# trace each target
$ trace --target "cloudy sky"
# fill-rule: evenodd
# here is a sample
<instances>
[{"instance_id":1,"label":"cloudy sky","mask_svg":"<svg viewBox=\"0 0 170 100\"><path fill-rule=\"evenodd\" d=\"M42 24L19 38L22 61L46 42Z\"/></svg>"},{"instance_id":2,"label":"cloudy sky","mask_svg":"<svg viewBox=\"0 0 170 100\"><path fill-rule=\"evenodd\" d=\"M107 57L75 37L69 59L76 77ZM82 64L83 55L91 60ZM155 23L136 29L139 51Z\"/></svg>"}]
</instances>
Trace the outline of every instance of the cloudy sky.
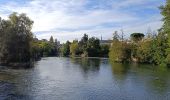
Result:
<instances>
[{"instance_id":1,"label":"cloudy sky","mask_svg":"<svg viewBox=\"0 0 170 100\"><path fill-rule=\"evenodd\" d=\"M34 21L34 25L32 30L38 39L44 39L42 38L48 39L51 35L56 38L62 42L64 42L67 40L80 39L85 32L90 36L95 36L100 38L102 34L103 39L111 39L113 31L119 31L123 29L126 36L128 37L130 33L137 32L141 32L146 33L149 27L152 30L156 30L161 27L162 24L160 12L158 8L159 6L164 4L166 0L0 0L0 16L6 19L9 14L13 12L25 13Z\"/></svg>"}]
</instances>

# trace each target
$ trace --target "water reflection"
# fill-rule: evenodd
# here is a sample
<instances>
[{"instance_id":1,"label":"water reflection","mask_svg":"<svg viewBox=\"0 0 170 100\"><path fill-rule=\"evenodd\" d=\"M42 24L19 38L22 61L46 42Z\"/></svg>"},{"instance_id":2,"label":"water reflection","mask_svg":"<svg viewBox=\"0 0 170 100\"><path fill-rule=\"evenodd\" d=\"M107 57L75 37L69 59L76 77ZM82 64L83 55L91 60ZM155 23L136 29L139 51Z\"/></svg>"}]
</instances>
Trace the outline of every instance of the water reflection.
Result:
<instances>
[{"instance_id":1,"label":"water reflection","mask_svg":"<svg viewBox=\"0 0 170 100\"><path fill-rule=\"evenodd\" d=\"M112 67L111 65L113 77L116 82L120 88L124 87L128 88L128 91L131 90L135 91L137 93L145 93L145 96L149 94L150 96L152 95L156 96L152 98L152 96L150 99L156 98L156 99L160 100L163 98L167 99L170 94L170 77L170 69L166 68L167 67L158 66L135 64L125 64L115 63L111 63ZM135 90L132 89L136 88L135 89ZM135 94L138 95L140 94Z\"/></svg>"},{"instance_id":2,"label":"water reflection","mask_svg":"<svg viewBox=\"0 0 170 100\"><path fill-rule=\"evenodd\" d=\"M112 63L111 62L112 68L111 66L113 75L119 75L117 74L122 75L126 75L129 69L129 68L128 64Z\"/></svg>"},{"instance_id":3,"label":"water reflection","mask_svg":"<svg viewBox=\"0 0 170 100\"><path fill-rule=\"evenodd\" d=\"M36 64L34 68L28 69L18 69L0 68L0 100L45 100L57 100L55 99L64 100L113 100L111 99L118 100L170 100L170 69L166 69L165 67L158 67L149 65L139 64L129 64L111 63L106 59L99 59L95 58L86 59L88 58L83 59L79 58L72 59L68 58L44 58Z\"/></svg>"},{"instance_id":4,"label":"water reflection","mask_svg":"<svg viewBox=\"0 0 170 100\"><path fill-rule=\"evenodd\" d=\"M100 59L92 58L87 59L89 58L72 58L71 61L75 64L77 65L78 64L81 69L84 73L87 73L91 71L96 72L98 72L100 69Z\"/></svg>"},{"instance_id":5,"label":"water reflection","mask_svg":"<svg viewBox=\"0 0 170 100\"><path fill-rule=\"evenodd\" d=\"M128 74L129 66L125 65L127 64L114 63L110 62L111 66L111 70L114 84L118 87L121 92L121 88L122 90L125 85L126 87L127 79L128 76L126 75Z\"/></svg>"},{"instance_id":6,"label":"water reflection","mask_svg":"<svg viewBox=\"0 0 170 100\"><path fill-rule=\"evenodd\" d=\"M170 70L168 68L160 66L157 66L156 70L153 71L153 78L147 83L151 84L147 87L149 88L149 86L152 90L156 91L161 95L162 95L168 92L170 88ZM167 93L166 95L168 95Z\"/></svg>"}]
</instances>

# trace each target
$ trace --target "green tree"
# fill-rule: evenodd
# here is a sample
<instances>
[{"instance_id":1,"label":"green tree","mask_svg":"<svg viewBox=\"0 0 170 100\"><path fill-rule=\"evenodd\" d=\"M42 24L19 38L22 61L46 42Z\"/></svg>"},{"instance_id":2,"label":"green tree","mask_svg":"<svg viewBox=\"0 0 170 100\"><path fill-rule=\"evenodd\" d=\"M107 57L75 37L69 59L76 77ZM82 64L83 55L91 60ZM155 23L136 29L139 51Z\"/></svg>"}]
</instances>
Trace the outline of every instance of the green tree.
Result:
<instances>
[{"instance_id":1,"label":"green tree","mask_svg":"<svg viewBox=\"0 0 170 100\"><path fill-rule=\"evenodd\" d=\"M117 31L116 30L113 34L113 40L119 40L120 37L119 36Z\"/></svg>"},{"instance_id":2,"label":"green tree","mask_svg":"<svg viewBox=\"0 0 170 100\"><path fill-rule=\"evenodd\" d=\"M134 42L138 42L141 41L144 37L145 35L142 33L132 33L130 36L132 41L133 40Z\"/></svg>"},{"instance_id":3,"label":"green tree","mask_svg":"<svg viewBox=\"0 0 170 100\"><path fill-rule=\"evenodd\" d=\"M10 15L8 20L1 20L1 27L0 31L1 36L0 41L2 45L0 47L0 58L1 62L9 63L16 62L29 62L31 59L31 42L33 38L33 35L31 31L33 23L33 21L29 19L26 15L27 14L20 14L14 13Z\"/></svg>"},{"instance_id":4,"label":"green tree","mask_svg":"<svg viewBox=\"0 0 170 100\"><path fill-rule=\"evenodd\" d=\"M151 54L152 52L153 55L153 59L155 64L164 64L165 62L165 60L167 56L166 50L168 46L167 43L167 37L164 33L164 32L161 31L163 30L159 30L159 31L158 35L154 37L152 41L153 41L151 46L150 47L152 50Z\"/></svg>"},{"instance_id":5,"label":"green tree","mask_svg":"<svg viewBox=\"0 0 170 100\"><path fill-rule=\"evenodd\" d=\"M109 57L111 61L116 62L129 62L131 59L131 47L128 43L120 41L115 40L115 42L113 39L112 46L110 48Z\"/></svg>"},{"instance_id":6,"label":"green tree","mask_svg":"<svg viewBox=\"0 0 170 100\"><path fill-rule=\"evenodd\" d=\"M87 33L86 35L85 33L84 35L79 42L79 47L81 52L85 54L86 54L87 50L88 37Z\"/></svg>"},{"instance_id":7,"label":"green tree","mask_svg":"<svg viewBox=\"0 0 170 100\"><path fill-rule=\"evenodd\" d=\"M78 45L78 41L72 41L74 42L70 44L70 53L73 57L76 56L77 52L78 54L78 48L79 50Z\"/></svg>"},{"instance_id":8,"label":"green tree","mask_svg":"<svg viewBox=\"0 0 170 100\"><path fill-rule=\"evenodd\" d=\"M52 35L50 38L50 42L53 43L54 43L54 40Z\"/></svg>"},{"instance_id":9,"label":"green tree","mask_svg":"<svg viewBox=\"0 0 170 100\"><path fill-rule=\"evenodd\" d=\"M160 7L161 11L162 16L163 14L163 18L164 24L163 22L162 30L165 35L167 35L168 39L168 48L166 49L167 51L167 56L166 60L167 58L167 63L170 64L170 0L166 0L166 4L165 5Z\"/></svg>"},{"instance_id":10,"label":"green tree","mask_svg":"<svg viewBox=\"0 0 170 100\"><path fill-rule=\"evenodd\" d=\"M141 41L144 37L144 34L142 33L133 33L130 35L132 43L131 44L131 58L134 59L139 60L140 57L138 56L141 54L137 54L142 51L138 50L140 46L140 42L143 42Z\"/></svg>"},{"instance_id":11,"label":"green tree","mask_svg":"<svg viewBox=\"0 0 170 100\"><path fill-rule=\"evenodd\" d=\"M101 47L99 56L100 55L102 57L108 57L109 51L110 46L108 45L102 45L99 47Z\"/></svg>"},{"instance_id":12,"label":"green tree","mask_svg":"<svg viewBox=\"0 0 170 100\"><path fill-rule=\"evenodd\" d=\"M100 42L98 38L92 37L90 38L89 39L87 44L87 48L88 56L91 57L98 57L100 54L99 55L100 51Z\"/></svg>"},{"instance_id":13,"label":"green tree","mask_svg":"<svg viewBox=\"0 0 170 100\"><path fill-rule=\"evenodd\" d=\"M134 58L138 58L139 62L148 63L152 63L153 61L153 53L151 52L153 52L151 48L152 44L153 41L151 40L146 40L144 41L139 43L139 45L136 52L136 57Z\"/></svg>"},{"instance_id":14,"label":"green tree","mask_svg":"<svg viewBox=\"0 0 170 100\"><path fill-rule=\"evenodd\" d=\"M61 52L63 56L67 56L66 57L70 55L70 42L68 41L64 44L63 45L61 49Z\"/></svg>"}]
</instances>

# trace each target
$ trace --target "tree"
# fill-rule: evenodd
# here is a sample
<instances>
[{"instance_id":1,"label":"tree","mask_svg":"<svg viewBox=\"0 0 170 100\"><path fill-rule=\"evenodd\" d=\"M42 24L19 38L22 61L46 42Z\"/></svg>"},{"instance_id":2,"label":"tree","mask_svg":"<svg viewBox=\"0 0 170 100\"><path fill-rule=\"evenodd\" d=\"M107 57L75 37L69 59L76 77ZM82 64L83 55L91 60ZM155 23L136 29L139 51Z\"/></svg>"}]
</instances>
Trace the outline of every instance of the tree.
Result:
<instances>
[{"instance_id":1,"label":"tree","mask_svg":"<svg viewBox=\"0 0 170 100\"><path fill-rule=\"evenodd\" d=\"M88 40L88 36L89 35L85 34L84 35L79 42L79 47L81 52L85 54L87 51L87 46Z\"/></svg>"},{"instance_id":2,"label":"tree","mask_svg":"<svg viewBox=\"0 0 170 100\"><path fill-rule=\"evenodd\" d=\"M168 40L167 44L168 42L168 48L166 49L167 55L167 59L166 57L168 65L170 64L170 0L166 0L166 4L165 5L160 7L161 11L162 16L163 14L163 18L164 24L163 22L162 30L165 36L166 34L168 39Z\"/></svg>"},{"instance_id":3,"label":"tree","mask_svg":"<svg viewBox=\"0 0 170 100\"><path fill-rule=\"evenodd\" d=\"M10 15L8 20L1 20L1 27L0 31L1 36L0 41L2 45L0 47L0 58L1 62L9 63L14 62L29 62L31 59L31 42L33 38L33 35L31 31L33 23L34 22L25 15L27 14L20 14L14 13Z\"/></svg>"},{"instance_id":4,"label":"tree","mask_svg":"<svg viewBox=\"0 0 170 100\"><path fill-rule=\"evenodd\" d=\"M96 57L99 56L100 48L100 42L98 38L92 37L90 38L89 39L87 44L87 48L88 56L92 57Z\"/></svg>"},{"instance_id":5,"label":"tree","mask_svg":"<svg viewBox=\"0 0 170 100\"><path fill-rule=\"evenodd\" d=\"M54 43L54 40L52 35L50 38L50 42L53 43Z\"/></svg>"},{"instance_id":6,"label":"tree","mask_svg":"<svg viewBox=\"0 0 170 100\"><path fill-rule=\"evenodd\" d=\"M58 54L58 49L56 43L51 42L43 39L41 40L35 39L34 37L34 41L33 39L31 46L32 44L32 50L31 48L32 52L31 50L32 54L32 57L36 59L39 59L41 57L57 56Z\"/></svg>"},{"instance_id":7,"label":"tree","mask_svg":"<svg viewBox=\"0 0 170 100\"><path fill-rule=\"evenodd\" d=\"M138 58L139 62L146 63L152 63L153 61L153 52L151 48L152 44L153 41L151 40L146 40L144 41L139 43L139 45L136 51L135 59L136 58Z\"/></svg>"},{"instance_id":8,"label":"tree","mask_svg":"<svg viewBox=\"0 0 170 100\"><path fill-rule=\"evenodd\" d=\"M138 50L140 45L139 42L144 38L144 34L142 33L132 33L130 36L132 41L133 41L131 45L131 55L132 59L134 59L138 60L138 54L136 53L140 52Z\"/></svg>"},{"instance_id":9,"label":"tree","mask_svg":"<svg viewBox=\"0 0 170 100\"><path fill-rule=\"evenodd\" d=\"M137 42L141 41L144 37L145 35L142 33L132 33L130 36L132 40L132 41Z\"/></svg>"},{"instance_id":10,"label":"tree","mask_svg":"<svg viewBox=\"0 0 170 100\"><path fill-rule=\"evenodd\" d=\"M78 52L78 41L72 41L74 42L70 44L70 54L74 57Z\"/></svg>"},{"instance_id":11,"label":"tree","mask_svg":"<svg viewBox=\"0 0 170 100\"><path fill-rule=\"evenodd\" d=\"M99 46L101 47L99 56L104 57L108 57L109 51L110 46L108 45L103 45Z\"/></svg>"},{"instance_id":12,"label":"tree","mask_svg":"<svg viewBox=\"0 0 170 100\"><path fill-rule=\"evenodd\" d=\"M150 27L147 29L146 38L149 39L153 38L153 33Z\"/></svg>"},{"instance_id":13,"label":"tree","mask_svg":"<svg viewBox=\"0 0 170 100\"><path fill-rule=\"evenodd\" d=\"M115 31L115 33L113 35L113 41L109 51L109 57L111 61L116 62L127 62L128 60L128 63L131 59L131 45L129 44L125 41L124 40L124 34L123 30L121 30L122 34L121 35L121 40L118 34L117 35L117 31Z\"/></svg>"},{"instance_id":14,"label":"tree","mask_svg":"<svg viewBox=\"0 0 170 100\"><path fill-rule=\"evenodd\" d=\"M54 44L55 43L41 41L39 44L41 48L42 54L42 56L55 56L56 54L56 48Z\"/></svg>"},{"instance_id":15,"label":"tree","mask_svg":"<svg viewBox=\"0 0 170 100\"><path fill-rule=\"evenodd\" d=\"M118 40L112 42L112 46L110 48L109 57L111 61L116 62L129 62L131 59L131 46L125 42L123 41L124 42L120 41L116 41Z\"/></svg>"},{"instance_id":16,"label":"tree","mask_svg":"<svg viewBox=\"0 0 170 100\"><path fill-rule=\"evenodd\" d=\"M67 56L66 57L70 55L70 42L68 41L64 44L63 45L61 49L61 52L63 56Z\"/></svg>"},{"instance_id":17,"label":"tree","mask_svg":"<svg viewBox=\"0 0 170 100\"><path fill-rule=\"evenodd\" d=\"M168 40L167 37L162 30L163 29L159 30L159 31L158 35L154 37L152 41L153 41L151 46L149 48L153 49L152 50L152 52L151 52L153 55L153 59L155 64L165 64L165 60L167 56L166 50L168 46L167 43Z\"/></svg>"},{"instance_id":18,"label":"tree","mask_svg":"<svg viewBox=\"0 0 170 100\"><path fill-rule=\"evenodd\" d=\"M119 40L120 37L119 36L117 31L116 30L113 34L113 40Z\"/></svg>"},{"instance_id":19,"label":"tree","mask_svg":"<svg viewBox=\"0 0 170 100\"><path fill-rule=\"evenodd\" d=\"M59 56L60 52L60 40L59 42L56 38L54 44L55 45L56 53L57 56Z\"/></svg>"}]
</instances>

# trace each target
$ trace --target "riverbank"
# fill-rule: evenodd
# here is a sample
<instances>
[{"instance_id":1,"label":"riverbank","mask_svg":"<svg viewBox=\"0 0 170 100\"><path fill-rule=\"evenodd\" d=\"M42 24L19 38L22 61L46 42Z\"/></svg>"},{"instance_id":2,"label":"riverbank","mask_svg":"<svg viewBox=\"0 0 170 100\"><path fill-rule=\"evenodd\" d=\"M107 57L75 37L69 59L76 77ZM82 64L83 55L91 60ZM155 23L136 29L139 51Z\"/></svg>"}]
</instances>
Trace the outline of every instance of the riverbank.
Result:
<instances>
[{"instance_id":1,"label":"riverbank","mask_svg":"<svg viewBox=\"0 0 170 100\"><path fill-rule=\"evenodd\" d=\"M18 69L23 68L30 68L34 66L34 62L20 62L10 63L6 63L0 62L1 67L2 66L6 66L10 68L12 68L16 69L15 68L17 69L20 68Z\"/></svg>"},{"instance_id":2,"label":"riverbank","mask_svg":"<svg viewBox=\"0 0 170 100\"><path fill-rule=\"evenodd\" d=\"M110 59L106 57L69 57L72 58L84 58L88 59L88 58L101 59Z\"/></svg>"}]
</instances>

